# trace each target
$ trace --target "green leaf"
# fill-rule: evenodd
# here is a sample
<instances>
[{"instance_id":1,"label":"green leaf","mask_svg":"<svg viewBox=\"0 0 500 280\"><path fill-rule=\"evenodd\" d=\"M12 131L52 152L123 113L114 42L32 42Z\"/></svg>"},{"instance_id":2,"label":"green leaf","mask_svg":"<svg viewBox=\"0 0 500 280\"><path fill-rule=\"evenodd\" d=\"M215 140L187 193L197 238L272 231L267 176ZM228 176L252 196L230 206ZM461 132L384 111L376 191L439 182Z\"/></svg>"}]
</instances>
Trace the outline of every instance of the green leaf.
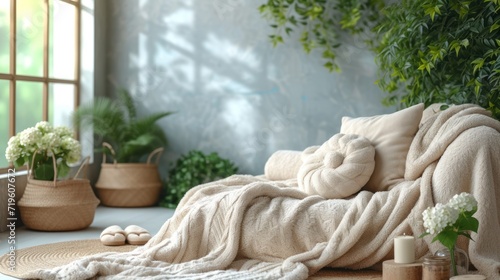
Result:
<instances>
[{"instance_id":1,"label":"green leaf","mask_svg":"<svg viewBox=\"0 0 500 280\"><path fill-rule=\"evenodd\" d=\"M482 86L482 82L481 84L478 80L474 80L474 91L476 95L478 95Z\"/></svg>"},{"instance_id":2,"label":"green leaf","mask_svg":"<svg viewBox=\"0 0 500 280\"><path fill-rule=\"evenodd\" d=\"M467 238L473 241L474 241L470 234L466 232L459 232L459 235L465 236Z\"/></svg>"},{"instance_id":3,"label":"green leaf","mask_svg":"<svg viewBox=\"0 0 500 280\"><path fill-rule=\"evenodd\" d=\"M335 59L335 54L330 50L329 49L325 50L322 54L322 57L326 59L333 59L331 60Z\"/></svg>"},{"instance_id":4,"label":"green leaf","mask_svg":"<svg viewBox=\"0 0 500 280\"><path fill-rule=\"evenodd\" d=\"M262 14L266 13L266 12L268 8L268 6L263 4L264 5L260 5L258 8L258 11Z\"/></svg>"},{"instance_id":5,"label":"green leaf","mask_svg":"<svg viewBox=\"0 0 500 280\"><path fill-rule=\"evenodd\" d=\"M333 71L334 67L334 66L332 62L326 62L324 65L325 68L329 69L329 71Z\"/></svg>"},{"instance_id":6,"label":"green leaf","mask_svg":"<svg viewBox=\"0 0 500 280\"><path fill-rule=\"evenodd\" d=\"M26 161L24 157L22 157L18 158L14 163L14 165L17 169L18 168L22 166L26 163Z\"/></svg>"},{"instance_id":7,"label":"green leaf","mask_svg":"<svg viewBox=\"0 0 500 280\"><path fill-rule=\"evenodd\" d=\"M125 109L129 120L131 120L135 119L137 115L136 110L133 99L128 91L124 89L120 89L118 92L119 102L121 102Z\"/></svg>"},{"instance_id":8,"label":"green leaf","mask_svg":"<svg viewBox=\"0 0 500 280\"><path fill-rule=\"evenodd\" d=\"M455 40L451 42L449 46L450 49L455 51L457 57L458 57L461 46L459 42Z\"/></svg>"},{"instance_id":9,"label":"green leaf","mask_svg":"<svg viewBox=\"0 0 500 280\"><path fill-rule=\"evenodd\" d=\"M433 240L433 241L437 240L446 247L449 248L451 248L455 246L458 236L458 235L459 234L448 227L446 228L438 234L436 236Z\"/></svg>"},{"instance_id":10,"label":"green leaf","mask_svg":"<svg viewBox=\"0 0 500 280\"><path fill-rule=\"evenodd\" d=\"M435 67L433 63L422 58L421 59L421 63L418 68L418 70L424 71L425 69L430 75L431 68Z\"/></svg>"},{"instance_id":11,"label":"green leaf","mask_svg":"<svg viewBox=\"0 0 500 280\"><path fill-rule=\"evenodd\" d=\"M469 40L468 39L464 39L459 43L466 48L469 46Z\"/></svg>"},{"instance_id":12,"label":"green leaf","mask_svg":"<svg viewBox=\"0 0 500 280\"><path fill-rule=\"evenodd\" d=\"M283 43L284 41L282 37L283 36L277 35L272 35L271 37L270 35L271 41L274 47L276 47L279 43Z\"/></svg>"},{"instance_id":13,"label":"green leaf","mask_svg":"<svg viewBox=\"0 0 500 280\"><path fill-rule=\"evenodd\" d=\"M484 59L482 58L478 58L474 60L470 63L473 65L474 65L473 72L473 74L478 70L482 68L484 64Z\"/></svg>"},{"instance_id":14,"label":"green leaf","mask_svg":"<svg viewBox=\"0 0 500 280\"><path fill-rule=\"evenodd\" d=\"M139 161L139 159L134 157L134 155L143 154L151 152L155 147L153 147L156 139L155 135L147 134L143 134L135 138L123 143L119 154L117 154L117 161L122 162Z\"/></svg>"},{"instance_id":15,"label":"green leaf","mask_svg":"<svg viewBox=\"0 0 500 280\"><path fill-rule=\"evenodd\" d=\"M490 33L498 29L499 27L500 29L500 21L495 22L492 26L491 26L489 31Z\"/></svg>"},{"instance_id":16,"label":"green leaf","mask_svg":"<svg viewBox=\"0 0 500 280\"><path fill-rule=\"evenodd\" d=\"M479 225L479 221L474 217L467 215L460 215L456 222L458 227L460 230L477 232Z\"/></svg>"},{"instance_id":17,"label":"green leaf","mask_svg":"<svg viewBox=\"0 0 500 280\"><path fill-rule=\"evenodd\" d=\"M435 15L437 14L441 15L440 7L442 7L442 5L434 5L428 4L430 5L424 5L424 12L425 14L430 16L432 21L434 21Z\"/></svg>"},{"instance_id":18,"label":"green leaf","mask_svg":"<svg viewBox=\"0 0 500 280\"><path fill-rule=\"evenodd\" d=\"M63 178L67 176L69 174L70 168L66 162L67 161L61 161L57 166L57 174L58 178Z\"/></svg>"},{"instance_id":19,"label":"green leaf","mask_svg":"<svg viewBox=\"0 0 500 280\"><path fill-rule=\"evenodd\" d=\"M33 170L34 174L34 178L38 180L53 180L54 178L54 171L52 161L49 163L44 163L40 164Z\"/></svg>"}]
</instances>

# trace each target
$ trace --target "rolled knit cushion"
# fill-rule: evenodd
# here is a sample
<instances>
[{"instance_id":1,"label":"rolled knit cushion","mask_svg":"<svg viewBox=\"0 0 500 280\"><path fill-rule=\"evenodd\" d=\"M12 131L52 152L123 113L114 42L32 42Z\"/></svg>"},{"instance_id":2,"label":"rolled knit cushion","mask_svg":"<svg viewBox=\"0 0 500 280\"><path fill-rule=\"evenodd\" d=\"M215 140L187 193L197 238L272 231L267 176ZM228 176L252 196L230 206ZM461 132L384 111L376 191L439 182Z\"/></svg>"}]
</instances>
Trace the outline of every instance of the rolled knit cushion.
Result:
<instances>
[{"instance_id":1,"label":"rolled knit cushion","mask_svg":"<svg viewBox=\"0 0 500 280\"><path fill-rule=\"evenodd\" d=\"M332 137L312 153L304 153L302 166L299 169L297 177L299 186L301 190L311 195L319 195L327 199L344 198L354 194L360 190L368 181L374 169L375 163L375 149L369 140L361 136L349 134L343 134L339 133Z\"/></svg>"}]
</instances>

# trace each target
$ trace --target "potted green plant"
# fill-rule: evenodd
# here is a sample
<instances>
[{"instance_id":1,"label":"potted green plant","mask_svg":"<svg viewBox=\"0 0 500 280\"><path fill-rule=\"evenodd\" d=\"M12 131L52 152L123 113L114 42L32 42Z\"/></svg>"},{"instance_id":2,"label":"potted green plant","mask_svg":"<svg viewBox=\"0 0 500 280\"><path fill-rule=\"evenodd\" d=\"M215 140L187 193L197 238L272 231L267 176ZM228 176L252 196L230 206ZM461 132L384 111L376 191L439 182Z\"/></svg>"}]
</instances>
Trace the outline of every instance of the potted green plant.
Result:
<instances>
[{"instance_id":1,"label":"potted green plant","mask_svg":"<svg viewBox=\"0 0 500 280\"><path fill-rule=\"evenodd\" d=\"M101 138L103 142L103 160L96 186L98 195L104 205L119 207L139 207L150 206L156 203L161 189L161 180L157 169L159 156L168 142L163 131L155 122L171 114L171 112L161 112L138 118L135 105L131 96L126 90L120 90L116 101L106 97L95 98L94 103L80 106L73 114L73 121L76 127L92 127L95 135ZM112 163L106 162L106 155L111 157ZM158 156L156 162L152 162L154 156Z\"/></svg>"},{"instance_id":2,"label":"potted green plant","mask_svg":"<svg viewBox=\"0 0 500 280\"><path fill-rule=\"evenodd\" d=\"M21 218L26 226L31 229L46 231L63 231L83 229L87 227L92 223L96 208L99 203L91 188L89 180L76 178L85 164L81 165L79 170L73 178L67 178L70 168L69 164L79 162L81 155L81 147L79 142L73 138L73 133L68 127L54 127L47 122L39 122L33 127L27 128L10 138L6 152L6 159L17 167L28 165L28 179L25 191L18 203L20 210Z\"/></svg>"},{"instance_id":3,"label":"potted green plant","mask_svg":"<svg viewBox=\"0 0 500 280\"><path fill-rule=\"evenodd\" d=\"M159 205L169 208L176 208L178 204L186 192L193 187L198 185L227 177L236 173L239 169L232 162L227 159L221 158L218 154L214 152L207 154L197 150L192 150L187 154L180 157L177 161L175 166L169 172L169 178L165 186L165 196Z\"/></svg>"}]
</instances>

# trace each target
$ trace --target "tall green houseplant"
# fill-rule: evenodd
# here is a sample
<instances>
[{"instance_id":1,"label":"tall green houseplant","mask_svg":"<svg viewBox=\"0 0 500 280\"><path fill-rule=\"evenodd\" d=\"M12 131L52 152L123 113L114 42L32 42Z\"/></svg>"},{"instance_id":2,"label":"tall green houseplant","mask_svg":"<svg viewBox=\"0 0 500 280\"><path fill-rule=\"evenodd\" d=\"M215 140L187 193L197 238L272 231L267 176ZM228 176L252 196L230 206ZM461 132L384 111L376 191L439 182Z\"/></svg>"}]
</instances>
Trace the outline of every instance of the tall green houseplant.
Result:
<instances>
[{"instance_id":1,"label":"tall green houseplant","mask_svg":"<svg viewBox=\"0 0 500 280\"><path fill-rule=\"evenodd\" d=\"M124 163L140 162L145 156L158 147L163 147L167 145L167 139L163 131L155 122L171 114L171 112L161 112L155 113L142 117L138 117L135 105L128 91L124 90L120 90L116 100L105 97L97 97L92 104L86 104L79 107L73 114L73 120L75 127L92 127L95 135L99 136L101 140L110 143L114 150L117 162Z\"/></svg>"}]
</instances>

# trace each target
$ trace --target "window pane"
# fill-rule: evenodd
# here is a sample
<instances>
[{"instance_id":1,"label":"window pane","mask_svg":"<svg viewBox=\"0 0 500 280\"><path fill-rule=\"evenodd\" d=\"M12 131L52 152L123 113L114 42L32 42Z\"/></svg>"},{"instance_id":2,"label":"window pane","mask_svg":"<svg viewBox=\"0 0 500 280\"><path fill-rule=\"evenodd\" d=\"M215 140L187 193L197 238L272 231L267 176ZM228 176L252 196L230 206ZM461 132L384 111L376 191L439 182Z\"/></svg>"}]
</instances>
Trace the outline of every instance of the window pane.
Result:
<instances>
[{"instance_id":1,"label":"window pane","mask_svg":"<svg viewBox=\"0 0 500 280\"><path fill-rule=\"evenodd\" d=\"M8 133L9 127L9 82L4 80L0 80L0 167L6 167L8 164L5 158L5 149L7 148L7 144L9 137L9 131Z\"/></svg>"},{"instance_id":2,"label":"window pane","mask_svg":"<svg viewBox=\"0 0 500 280\"><path fill-rule=\"evenodd\" d=\"M75 79L75 49L76 41L75 34L76 6L57 0L50 6L50 30L51 32L49 50L49 76L54 78L69 79Z\"/></svg>"},{"instance_id":3,"label":"window pane","mask_svg":"<svg viewBox=\"0 0 500 280\"><path fill-rule=\"evenodd\" d=\"M50 84L49 87L49 122L56 126L64 125L72 128L71 115L74 109L74 95L75 90L74 85L62 84Z\"/></svg>"},{"instance_id":4,"label":"window pane","mask_svg":"<svg viewBox=\"0 0 500 280\"><path fill-rule=\"evenodd\" d=\"M16 62L17 74L25 75L42 76L43 74L43 47L44 21L46 9L43 5L44 1L36 0L17 0L17 18L16 22L17 26L16 34L17 36L16 49L17 53Z\"/></svg>"},{"instance_id":5,"label":"window pane","mask_svg":"<svg viewBox=\"0 0 500 280\"><path fill-rule=\"evenodd\" d=\"M42 83L30 82L16 82L16 133L33 126L38 122L43 119L43 109L42 111L43 103L43 88Z\"/></svg>"},{"instance_id":6,"label":"window pane","mask_svg":"<svg viewBox=\"0 0 500 280\"><path fill-rule=\"evenodd\" d=\"M8 73L10 65L9 52L9 48L10 40L9 42L10 24L10 1L0 1L0 73Z\"/></svg>"}]
</instances>

